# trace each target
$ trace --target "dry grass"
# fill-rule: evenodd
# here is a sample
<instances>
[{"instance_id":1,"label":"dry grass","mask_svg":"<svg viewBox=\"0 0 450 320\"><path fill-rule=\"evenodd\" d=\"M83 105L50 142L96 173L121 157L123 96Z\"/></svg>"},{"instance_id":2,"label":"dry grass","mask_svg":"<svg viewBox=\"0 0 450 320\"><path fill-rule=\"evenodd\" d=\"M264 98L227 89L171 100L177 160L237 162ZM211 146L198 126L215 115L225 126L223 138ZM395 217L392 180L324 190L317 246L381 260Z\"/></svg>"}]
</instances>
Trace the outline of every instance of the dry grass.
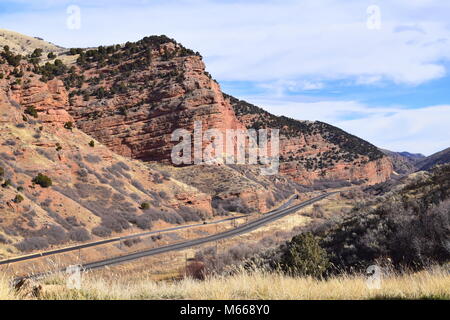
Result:
<instances>
[{"instance_id":1,"label":"dry grass","mask_svg":"<svg viewBox=\"0 0 450 320\"><path fill-rule=\"evenodd\" d=\"M125 282L120 279L109 278L87 275L83 279L81 290L67 289L64 284L64 277L59 277L45 281L40 299L187 299L226 299L305 299L309 300L326 299L450 299L450 274L446 270L436 269L412 274L388 276L383 280L381 289L376 290L367 288L365 277L359 276L342 276L322 281L309 278L294 278L279 274L259 272L250 273L240 272L234 276L212 277L204 281L189 279L169 282L165 281L158 282L144 278L137 279ZM0 299L15 299L21 297L9 290L7 282L4 278L0 283Z\"/></svg>"}]
</instances>

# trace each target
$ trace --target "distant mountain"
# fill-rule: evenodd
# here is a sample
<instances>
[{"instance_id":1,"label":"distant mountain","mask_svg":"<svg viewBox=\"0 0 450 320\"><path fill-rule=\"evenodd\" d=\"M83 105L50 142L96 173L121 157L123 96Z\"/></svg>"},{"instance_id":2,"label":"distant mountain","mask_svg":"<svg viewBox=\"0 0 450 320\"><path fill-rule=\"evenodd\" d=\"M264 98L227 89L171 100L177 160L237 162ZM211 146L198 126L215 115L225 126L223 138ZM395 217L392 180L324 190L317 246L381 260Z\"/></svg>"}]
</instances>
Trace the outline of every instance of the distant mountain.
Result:
<instances>
[{"instance_id":1,"label":"distant mountain","mask_svg":"<svg viewBox=\"0 0 450 320\"><path fill-rule=\"evenodd\" d=\"M426 158L423 154L415 154L407 152L395 152L383 149L380 150L390 158L393 163L394 171L399 174L408 174L414 172L418 169L417 164L420 161Z\"/></svg>"},{"instance_id":2,"label":"distant mountain","mask_svg":"<svg viewBox=\"0 0 450 320\"><path fill-rule=\"evenodd\" d=\"M419 161L416 166L420 170L429 170L436 165L450 163L450 148L448 148L444 150L436 153Z\"/></svg>"},{"instance_id":3,"label":"distant mountain","mask_svg":"<svg viewBox=\"0 0 450 320\"><path fill-rule=\"evenodd\" d=\"M399 152L400 155L410 159L415 159L420 160L425 158L426 156L422 154L418 153L401 152Z\"/></svg>"}]
</instances>

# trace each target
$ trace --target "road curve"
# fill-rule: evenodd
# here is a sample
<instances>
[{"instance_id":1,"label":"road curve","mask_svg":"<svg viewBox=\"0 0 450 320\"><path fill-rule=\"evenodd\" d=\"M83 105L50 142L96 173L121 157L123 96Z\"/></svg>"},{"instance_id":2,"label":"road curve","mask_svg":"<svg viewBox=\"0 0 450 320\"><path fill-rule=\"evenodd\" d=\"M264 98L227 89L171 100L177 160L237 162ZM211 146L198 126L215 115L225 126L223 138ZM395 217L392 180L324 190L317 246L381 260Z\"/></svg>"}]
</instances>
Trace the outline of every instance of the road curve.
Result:
<instances>
[{"instance_id":1,"label":"road curve","mask_svg":"<svg viewBox=\"0 0 450 320\"><path fill-rule=\"evenodd\" d=\"M336 192L332 192L321 195L301 203L285 209L278 209L268 213L261 218L247 223L231 230L205 237L186 241L146 250L138 252L117 257L110 258L90 263L87 263L80 266L83 271L101 268L107 266L114 265L134 260L145 257L151 256L168 252L181 250L210 242L216 241L240 235L254 230L270 222L277 220L297 211L302 208L319 201L329 196L338 193ZM17 278L13 281L16 282L28 278L40 278L51 273L47 272ZM58 272L65 272L64 268Z\"/></svg>"},{"instance_id":2,"label":"road curve","mask_svg":"<svg viewBox=\"0 0 450 320\"><path fill-rule=\"evenodd\" d=\"M156 230L139 233L132 234L124 236L111 238L77 245L72 246L68 247L45 251L7 259L0 261L0 265L5 265L24 261L39 258L83 249L102 245L126 240L150 235L163 233L186 229L206 225L213 225L229 221L231 221L247 217L247 215L241 215L239 216L231 217L215 221L192 224L169 228L160 230ZM285 203L278 208L274 210L268 212L265 214L270 214L275 211L283 209L290 205L295 198L295 196L293 196Z\"/></svg>"},{"instance_id":3,"label":"road curve","mask_svg":"<svg viewBox=\"0 0 450 320\"><path fill-rule=\"evenodd\" d=\"M316 197L286 209L276 210L259 219L247 223L234 229L202 238L186 241L165 246L151 249L118 257L110 258L103 260L82 265L83 270L91 270L103 267L121 263L145 257L172 251L182 250L191 247L240 235L254 230L268 223L279 219L285 216L297 211L302 208L321 200L335 193L334 191L333 193L329 193Z\"/></svg>"}]
</instances>

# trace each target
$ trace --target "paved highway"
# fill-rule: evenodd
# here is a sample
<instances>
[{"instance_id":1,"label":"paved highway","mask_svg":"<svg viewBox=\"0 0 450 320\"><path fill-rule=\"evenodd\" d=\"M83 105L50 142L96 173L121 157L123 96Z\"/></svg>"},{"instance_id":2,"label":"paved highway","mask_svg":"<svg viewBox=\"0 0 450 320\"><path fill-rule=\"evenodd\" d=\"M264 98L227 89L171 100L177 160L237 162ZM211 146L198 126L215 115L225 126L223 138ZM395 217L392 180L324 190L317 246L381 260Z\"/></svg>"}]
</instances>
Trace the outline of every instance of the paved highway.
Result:
<instances>
[{"instance_id":1,"label":"paved highway","mask_svg":"<svg viewBox=\"0 0 450 320\"><path fill-rule=\"evenodd\" d=\"M185 249L210 242L221 240L250 232L270 222L277 220L298 210L321 200L331 195L337 193L335 192L322 195L285 209L284 208L273 211L265 215L261 218L247 223L231 230L198 239L190 240L165 246L116 257L82 265L83 270L90 270L125 262L158 254Z\"/></svg>"},{"instance_id":2,"label":"paved highway","mask_svg":"<svg viewBox=\"0 0 450 320\"><path fill-rule=\"evenodd\" d=\"M206 224L210 225L219 224L225 222L248 217L247 215L242 215L209 222L205 222L170 228L159 230L138 233L120 237L116 237L108 239L72 246L53 250L21 256L8 259L0 261L0 265L4 265L19 262L38 258L58 254L74 251L91 247L93 247L111 243L124 241L124 240L136 238L150 235L163 233L185 229L195 227L202 226ZM267 213L267 215L277 210L283 209L290 205L296 198L296 196L293 196L285 203L278 208Z\"/></svg>"},{"instance_id":3,"label":"paved highway","mask_svg":"<svg viewBox=\"0 0 450 320\"><path fill-rule=\"evenodd\" d=\"M288 208L281 207L264 215L263 217L227 231L201 238L181 242L125 255L106 259L99 261L84 264L80 266L82 270L91 270L135 260L141 258L173 251L181 250L207 243L216 241L236 236L250 232L266 224L284 217L305 207L321 200L338 192L333 192L321 195ZM46 272L17 278L13 281L16 282L26 278L40 278L50 274L53 272ZM62 273L66 270L64 269L57 271ZM288 201L292 203L292 199Z\"/></svg>"}]
</instances>

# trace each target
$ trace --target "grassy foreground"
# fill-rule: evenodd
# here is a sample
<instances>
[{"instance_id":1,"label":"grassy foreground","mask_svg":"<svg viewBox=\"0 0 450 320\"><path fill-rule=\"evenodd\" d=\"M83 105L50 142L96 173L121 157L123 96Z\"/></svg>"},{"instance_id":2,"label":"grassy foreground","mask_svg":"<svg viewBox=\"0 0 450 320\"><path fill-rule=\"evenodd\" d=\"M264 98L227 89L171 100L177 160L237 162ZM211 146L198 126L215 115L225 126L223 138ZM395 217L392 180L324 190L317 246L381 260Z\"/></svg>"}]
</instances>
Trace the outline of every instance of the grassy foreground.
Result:
<instances>
[{"instance_id":1,"label":"grassy foreground","mask_svg":"<svg viewBox=\"0 0 450 320\"><path fill-rule=\"evenodd\" d=\"M97 277L89 274L83 277L82 286L79 290L66 288L64 277L58 277L41 282L42 288L36 299L204 299L339 299L450 299L450 275L447 271L439 269L410 274L391 276L384 278L380 289L369 289L366 284L366 279L361 276L341 276L323 281L310 278L294 278L279 274L259 272L250 273L242 272L233 276L221 277L212 277L204 281L188 279L172 282L160 282L144 279L137 279L131 282ZM35 299L27 291L17 292L9 286L7 281L4 277L0 282L0 299Z\"/></svg>"}]
</instances>

